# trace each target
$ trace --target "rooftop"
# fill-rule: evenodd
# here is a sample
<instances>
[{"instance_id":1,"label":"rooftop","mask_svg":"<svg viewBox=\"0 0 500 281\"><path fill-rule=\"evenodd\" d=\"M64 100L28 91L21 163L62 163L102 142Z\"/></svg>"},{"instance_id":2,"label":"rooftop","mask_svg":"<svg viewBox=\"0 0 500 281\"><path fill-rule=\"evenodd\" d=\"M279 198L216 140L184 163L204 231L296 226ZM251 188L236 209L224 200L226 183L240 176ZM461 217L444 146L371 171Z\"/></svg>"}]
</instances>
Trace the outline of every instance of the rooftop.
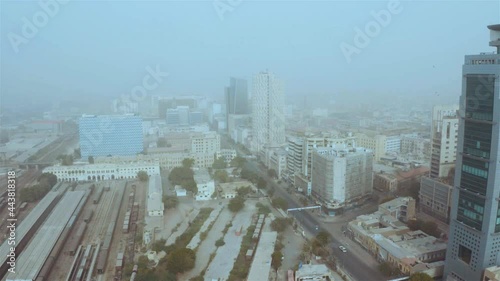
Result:
<instances>
[{"instance_id":1,"label":"rooftop","mask_svg":"<svg viewBox=\"0 0 500 281\"><path fill-rule=\"evenodd\" d=\"M330 275L330 271L326 265L324 264L304 264L306 265L302 265L302 267L295 272L295 274L296 278L313 277L319 277L327 275L329 276Z\"/></svg>"},{"instance_id":2,"label":"rooftop","mask_svg":"<svg viewBox=\"0 0 500 281\"><path fill-rule=\"evenodd\" d=\"M195 171L194 175L194 179L197 184L207 182L212 180L209 173L207 169L200 169L196 171Z\"/></svg>"},{"instance_id":3,"label":"rooftop","mask_svg":"<svg viewBox=\"0 0 500 281\"><path fill-rule=\"evenodd\" d=\"M271 267L271 256L274 251L276 239L277 239L277 232L262 232L251 267L248 276L248 280L268 280Z\"/></svg>"}]
</instances>

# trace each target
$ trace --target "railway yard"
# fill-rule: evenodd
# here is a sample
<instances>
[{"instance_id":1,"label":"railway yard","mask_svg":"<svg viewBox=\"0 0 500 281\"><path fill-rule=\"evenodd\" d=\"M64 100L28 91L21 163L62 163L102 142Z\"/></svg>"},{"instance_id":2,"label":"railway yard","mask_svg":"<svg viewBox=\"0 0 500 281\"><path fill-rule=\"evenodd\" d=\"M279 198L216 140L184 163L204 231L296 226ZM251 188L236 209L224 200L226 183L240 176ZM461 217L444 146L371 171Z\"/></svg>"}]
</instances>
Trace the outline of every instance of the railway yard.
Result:
<instances>
[{"instance_id":1,"label":"railway yard","mask_svg":"<svg viewBox=\"0 0 500 281\"><path fill-rule=\"evenodd\" d=\"M9 237L3 234L0 249L2 264L0 271L0 280L34 280L39 281L56 280L77 281L112 280L123 280L122 269L125 263L133 263L135 253L142 243L135 240L137 231L143 232L139 222L144 218L145 184L138 181L115 180L87 183L58 183L38 202L29 204L17 213L15 273L8 272L10 247L5 239ZM26 171L24 177L27 184L38 176L38 172ZM4 222L7 217L7 207L0 210L0 216Z\"/></svg>"}]
</instances>

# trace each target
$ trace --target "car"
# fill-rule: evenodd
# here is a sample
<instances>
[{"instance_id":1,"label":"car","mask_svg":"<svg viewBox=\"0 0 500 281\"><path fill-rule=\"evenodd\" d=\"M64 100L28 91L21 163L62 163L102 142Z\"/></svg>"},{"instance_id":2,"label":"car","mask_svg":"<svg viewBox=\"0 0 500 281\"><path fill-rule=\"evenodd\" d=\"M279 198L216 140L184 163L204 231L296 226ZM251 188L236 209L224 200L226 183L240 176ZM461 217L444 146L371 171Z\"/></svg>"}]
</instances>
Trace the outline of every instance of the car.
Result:
<instances>
[{"instance_id":1,"label":"car","mask_svg":"<svg viewBox=\"0 0 500 281\"><path fill-rule=\"evenodd\" d=\"M346 254L347 250L344 246L340 245L339 248L344 254L345 252Z\"/></svg>"}]
</instances>

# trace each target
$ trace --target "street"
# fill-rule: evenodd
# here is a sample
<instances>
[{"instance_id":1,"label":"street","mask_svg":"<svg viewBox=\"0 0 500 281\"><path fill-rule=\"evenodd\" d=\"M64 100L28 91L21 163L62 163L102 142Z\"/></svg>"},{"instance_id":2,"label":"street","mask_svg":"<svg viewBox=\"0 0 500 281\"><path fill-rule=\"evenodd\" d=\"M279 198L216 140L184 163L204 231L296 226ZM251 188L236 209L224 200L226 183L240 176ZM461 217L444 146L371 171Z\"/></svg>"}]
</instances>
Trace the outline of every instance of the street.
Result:
<instances>
[{"instance_id":1,"label":"street","mask_svg":"<svg viewBox=\"0 0 500 281\"><path fill-rule=\"evenodd\" d=\"M321 230L327 231L332 237L331 246L336 245L333 252L340 266L355 280L363 281L368 280L386 280L386 278L380 273L376 267L371 267L366 264L367 259L373 265L373 257L361 250L357 249L353 252L351 248L360 247L355 243L339 234L342 230L333 231L331 226L325 226L326 224L322 222L314 215L307 211L301 211L289 212L301 224L304 229L314 236ZM268 189L271 185L275 191L274 196L282 198L288 202L288 208L296 208L301 206L286 189L279 185L272 179L267 176L267 172L261 169L256 161L247 159L247 167L254 172L265 179L268 184ZM343 253L338 249L338 245L343 245L348 246L348 252Z\"/></svg>"}]
</instances>

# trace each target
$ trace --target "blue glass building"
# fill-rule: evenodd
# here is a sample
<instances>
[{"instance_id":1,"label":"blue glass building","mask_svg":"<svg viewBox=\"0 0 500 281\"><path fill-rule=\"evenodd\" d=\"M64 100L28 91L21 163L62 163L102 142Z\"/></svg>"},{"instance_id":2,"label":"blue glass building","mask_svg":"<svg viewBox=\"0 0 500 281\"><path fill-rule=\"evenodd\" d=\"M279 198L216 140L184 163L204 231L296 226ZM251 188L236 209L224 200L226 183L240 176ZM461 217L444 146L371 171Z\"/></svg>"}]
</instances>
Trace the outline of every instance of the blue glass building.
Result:
<instances>
[{"instance_id":1,"label":"blue glass building","mask_svg":"<svg viewBox=\"0 0 500 281\"><path fill-rule=\"evenodd\" d=\"M132 156L143 151L143 143L142 118L134 115L114 115L106 116L84 115L79 119L79 130L80 150L82 159L86 160L90 156Z\"/></svg>"}]
</instances>

